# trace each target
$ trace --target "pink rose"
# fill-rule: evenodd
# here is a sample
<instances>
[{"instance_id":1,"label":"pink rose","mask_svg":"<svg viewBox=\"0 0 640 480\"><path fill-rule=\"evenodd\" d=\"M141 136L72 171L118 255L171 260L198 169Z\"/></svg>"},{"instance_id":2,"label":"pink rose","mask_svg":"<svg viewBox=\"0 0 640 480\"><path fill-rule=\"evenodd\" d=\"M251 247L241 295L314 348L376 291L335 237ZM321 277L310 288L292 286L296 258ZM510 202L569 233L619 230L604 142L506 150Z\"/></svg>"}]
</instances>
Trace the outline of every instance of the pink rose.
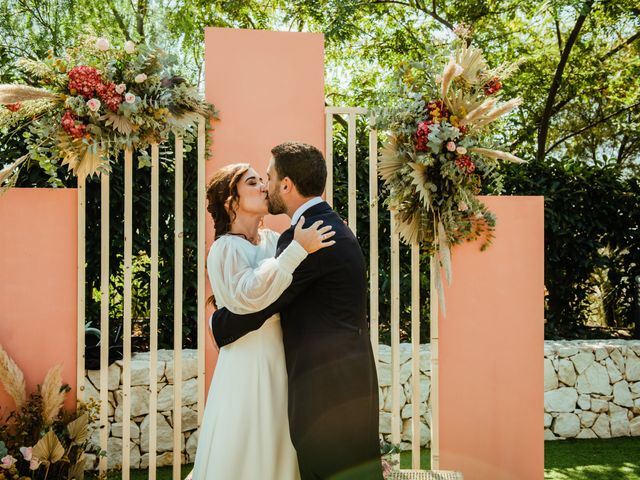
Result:
<instances>
[{"instance_id":1,"label":"pink rose","mask_svg":"<svg viewBox=\"0 0 640 480\"><path fill-rule=\"evenodd\" d=\"M132 54L135 50L135 44L134 42L129 40L124 43L124 51L129 54Z\"/></svg>"},{"instance_id":2,"label":"pink rose","mask_svg":"<svg viewBox=\"0 0 640 480\"><path fill-rule=\"evenodd\" d=\"M139 73L141 74L136 75L134 79L136 83L142 83L147 79L147 75L143 73Z\"/></svg>"},{"instance_id":3,"label":"pink rose","mask_svg":"<svg viewBox=\"0 0 640 480\"><path fill-rule=\"evenodd\" d=\"M87 101L87 107L93 112L94 112L98 111L101 105L101 103L98 99L94 98L93 98Z\"/></svg>"},{"instance_id":4,"label":"pink rose","mask_svg":"<svg viewBox=\"0 0 640 480\"><path fill-rule=\"evenodd\" d=\"M115 87L115 91L119 94L121 94L125 92L126 88L126 84L122 83L123 84L119 84Z\"/></svg>"},{"instance_id":5,"label":"pink rose","mask_svg":"<svg viewBox=\"0 0 640 480\"><path fill-rule=\"evenodd\" d=\"M17 460L10 455L7 455L1 459L1 461L0 466L5 469L9 469L10 468L15 464Z\"/></svg>"},{"instance_id":6,"label":"pink rose","mask_svg":"<svg viewBox=\"0 0 640 480\"><path fill-rule=\"evenodd\" d=\"M455 151L456 149L456 144L452 141L448 141L446 145L446 149L451 152Z\"/></svg>"},{"instance_id":7,"label":"pink rose","mask_svg":"<svg viewBox=\"0 0 640 480\"><path fill-rule=\"evenodd\" d=\"M136 98L134 94L130 93L126 93L125 96L125 102L131 104L132 104L135 102Z\"/></svg>"},{"instance_id":8,"label":"pink rose","mask_svg":"<svg viewBox=\"0 0 640 480\"><path fill-rule=\"evenodd\" d=\"M463 155L467 153L467 149L466 148L462 146L458 146L456 149L456 153Z\"/></svg>"}]
</instances>

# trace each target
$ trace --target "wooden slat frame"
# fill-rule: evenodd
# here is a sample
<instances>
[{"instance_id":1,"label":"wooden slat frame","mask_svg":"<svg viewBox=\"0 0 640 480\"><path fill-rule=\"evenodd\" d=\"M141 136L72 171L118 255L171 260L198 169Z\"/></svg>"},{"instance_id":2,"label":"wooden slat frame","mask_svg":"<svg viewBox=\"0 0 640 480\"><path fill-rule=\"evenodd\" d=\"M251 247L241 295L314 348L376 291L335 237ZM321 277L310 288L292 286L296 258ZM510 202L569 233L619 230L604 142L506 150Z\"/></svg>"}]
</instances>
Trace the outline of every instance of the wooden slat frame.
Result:
<instances>
[{"instance_id":1,"label":"wooden slat frame","mask_svg":"<svg viewBox=\"0 0 640 480\"><path fill-rule=\"evenodd\" d=\"M182 433L181 429L182 423L182 315L183 265L183 161L184 153L183 138L177 133L175 139L175 214L174 237L174 349L173 370L174 374L173 431L173 480L181 480L181 467L182 453L181 449Z\"/></svg>"}]
</instances>

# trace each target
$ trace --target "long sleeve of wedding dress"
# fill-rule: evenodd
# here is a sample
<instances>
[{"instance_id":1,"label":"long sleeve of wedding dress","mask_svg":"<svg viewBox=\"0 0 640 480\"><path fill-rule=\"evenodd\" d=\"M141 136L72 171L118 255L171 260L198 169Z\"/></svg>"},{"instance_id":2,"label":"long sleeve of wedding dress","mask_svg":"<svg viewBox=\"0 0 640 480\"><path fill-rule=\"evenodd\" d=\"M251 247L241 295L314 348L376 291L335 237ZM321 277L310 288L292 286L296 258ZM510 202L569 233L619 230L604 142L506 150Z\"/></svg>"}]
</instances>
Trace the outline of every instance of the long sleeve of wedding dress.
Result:
<instances>
[{"instance_id":1,"label":"long sleeve of wedding dress","mask_svg":"<svg viewBox=\"0 0 640 480\"><path fill-rule=\"evenodd\" d=\"M264 229L261 233L262 238L261 247L272 253L255 265L256 247L244 239L236 236L226 235L215 241L208 255L207 265L214 295L219 308L223 306L238 314L245 314L260 311L274 302L291 283L293 270L307 257L307 251L295 240L276 258L274 258L278 234Z\"/></svg>"}]
</instances>

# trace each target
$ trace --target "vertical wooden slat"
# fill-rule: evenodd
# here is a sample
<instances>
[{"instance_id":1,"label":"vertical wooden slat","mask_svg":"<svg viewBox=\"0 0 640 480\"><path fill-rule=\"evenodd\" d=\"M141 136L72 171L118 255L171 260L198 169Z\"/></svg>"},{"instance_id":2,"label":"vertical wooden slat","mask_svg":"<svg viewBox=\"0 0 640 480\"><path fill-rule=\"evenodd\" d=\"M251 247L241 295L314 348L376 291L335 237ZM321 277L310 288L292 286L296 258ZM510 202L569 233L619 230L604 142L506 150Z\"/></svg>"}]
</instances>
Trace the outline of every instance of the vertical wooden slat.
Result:
<instances>
[{"instance_id":1,"label":"vertical wooden slat","mask_svg":"<svg viewBox=\"0 0 640 480\"><path fill-rule=\"evenodd\" d=\"M77 385L76 396L77 401L84 401L85 397L85 298L86 238L86 180L78 178L77 187L77 223L78 227L77 238L77 362L76 371L77 375L76 384Z\"/></svg>"},{"instance_id":2,"label":"vertical wooden slat","mask_svg":"<svg viewBox=\"0 0 640 480\"><path fill-rule=\"evenodd\" d=\"M420 469L420 437L421 430L420 407L420 296L420 252L418 244L411 245L411 331L412 353L412 394L412 469Z\"/></svg>"},{"instance_id":3,"label":"vertical wooden slat","mask_svg":"<svg viewBox=\"0 0 640 480\"><path fill-rule=\"evenodd\" d=\"M436 258L431 255L430 262L430 335L431 357L431 458L431 468L436 470L439 469L440 454L439 453L439 400L438 377L439 359L438 338L438 293L436 287L435 275L439 275Z\"/></svg>"},{"instance_id":4,"label":"vertical wooden slat","mask_svg":"<svg viewBox=\"0 0 640 480\"><path fill-rule=\"evenodd\" d=\"M348 224L355 236L357 232L357 202L356 195L357 183L356 168L357 162L356 155L357 157L356 144L357 139L356 130L356 113L355 112L348 114Z\"/></svg>"},{"instance_id":5,"label":"vertical wooden slat","mask_svg":"<svg viewBox=\"0 0 640 480\"><path fill-rule=\"evenodd\" d=\"M109 177L108 173L101 173L101 258L100 291L101 296L100 311L101 348L100 353L100 420L99 424L100 432L100 449L106 451L107 447L109 431L108 414L108 360L109 338L109 223ZM99 465L100 474L107 472L107 458L101 455Z\"/></svg>"},{"instance_id":6,"label":"vertical wooden slat","mask_svg":"<svg viewBox=\"0 0 640 480\"><path fill-rule=\"evenodd\" d=\"M326 114L325 127L325 155L327 170L327 177L325 195L326 200L329 205L333 206L333 114L327 110Z\"/></svg>"},{"instance_id":7,"label":"vertical wooden slat","mask_svg":"<svg viewBox=\"0 0 640 480\"><path fill-rule=\"evenodd\" d=\"M151 219L150 256L150 365L149 428L149 480L155 480L157 463L156 459L157 441L157 406L158 386L157 381L158 363L158 265L159 223L159 148L158 144L151 144Z\"/></svg>"},{"instance_id":8,"label":"vertical wooden slat","mask_svg":"<svg viewBox=\"0 0 640 480\"><path fill-rule=\"evenodd\" d=\"M174 360L174 392L173 415L173 480L180 480L181 472L181 441L182 437L181 426L182 400L182 321L183 251L183 138L176 134L175 145L175 214L174 237Z\"/></svg>"},{"instance_id":9,"label":"vertical wooden slat","mask_svg":"<svg viewBox=\"0 0 640 480\"><path fill-rule=\"evenodd\" d=\"M374 357L377 365L379 356L379 277L378 252L378 191L377 168L377 129L371 128L369 132L369 216L370 266L369 270L370 294L370 335ZM369 120L372 127L375 123L375 118L371 114Z\"/></svg>"},{"instance_id":10,"label":"vertical wooden slat","mask_svg":"<svg viewBox=\"0 0 640 480\"><path fill-rule=\"evenodd\" d=\"M205 342L206 338L205 309L206 298L205 285L205 266L206 250L205 225L206 199L205 184L206 132L205 117L200 117L198 124L198 193L197 252L198 291L197 314L197 351L198 373L198 397L197 401L198 421L198 426L201 425L203 415L205 399Z\"/></svg>"},{"instance_id":11,"label":"vertical wooden slat","mask_svg":"<svg viewBox=\"0 0 640 480\"><path fill-rule=\"evenodd\" d=\"M131 311L132 293L132 220L132 153L131 149L126 149L124 159L124 223L123 286L123 329L122 333L123 343L123 368L122 372L123 388L122 403L123 407L122 452L122 480L128 480L130 476L130 433L131 411L131 346L132 324Z\"/></svg>"},{"instance_id":12,"label":"vertical wooden slat","mask_svg":"<svg viewBox=\"0 0 640 480\"><path fill-rule=\"evenodd\" d=\"M399 324L400 314L400 296L399 273L399 237L397 232L395 215L392 211L390 216L391 224L390 232L391 240L391 296L390 300L391 314L391 342L392 364L392 373L391 392L392 396L391 417L392 443L399 444L401 440L401 426L399 389L401 388L400 383L400 328Z\"/></svg>"}]
</instances>

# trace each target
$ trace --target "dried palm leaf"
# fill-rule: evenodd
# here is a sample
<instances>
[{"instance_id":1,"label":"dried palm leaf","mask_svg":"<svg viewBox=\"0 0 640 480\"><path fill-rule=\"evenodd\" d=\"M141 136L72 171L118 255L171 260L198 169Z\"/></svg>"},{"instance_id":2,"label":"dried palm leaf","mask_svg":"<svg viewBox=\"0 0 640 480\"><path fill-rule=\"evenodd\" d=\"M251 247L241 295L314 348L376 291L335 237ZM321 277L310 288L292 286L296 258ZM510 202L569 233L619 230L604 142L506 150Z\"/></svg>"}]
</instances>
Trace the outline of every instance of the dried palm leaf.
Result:
<instances>
[{"instance_id":1,"label":"dried palm leaf","mask_svg":"<svg viewBox=\"0 0 640 480\"><path fill-rule=\"evenodd\" d=\"M496 150L477 147L469 148L469 152L473 152L486 157L509 161L515 163L526 163L526 161L516 156L506 152Z\"/></svg>"},{"instance_id":2,"label":"dried palm leaf","mask_svg":"<svg viewBox=\"0 0 640 480\"><path fill-rule=\"evenodd\" d=\"M16 406L16 410L19 410L25 402L27 397L26 390L26 385L23 373L14 361L10 357L0 344L0 382L4 387L4 388L14 401Z\"/></svg>"},{"instance_id":3,"label":"dried palm leaf","mask_svg":"<svg viewBox=\"0 0 640 480\"><path fill-rule=\"evenodd\" d=\"M411 167L412 171L410 175L412 179L412 183L415 187L423 203L427 209L431 209L431 191L427 185L428 181L426 174L426 166L415 162L408 163Z\"/></svg>"},{"instance_id":4,"label":"dried palm leaf","mask_svg":"<svg viewBox=\"0 0 640 480\"><path fill-rule=\"evenodd\" d=\"M397 139L394 137L390 137L389 141L384 146L379 157L378 170L380 176L385 182L389 182L394 176L407 162L403 155L399 154L397 150Z\"/></svg>"},{"instance_id":5,"label":"dried palm leaf","mask_svg":"<svg viewBox=\"0 0 640 480\"><path fill-rule=\"evenodd\" d=\"M45 378L41 388L42 404L42 414L44 425L50 425L58 415L64 402L65 393L63 389L62 372L62 365L57 365L49 370Z\"/></svg>"},{"instance_id":6,"label":"dried palm leaf","mask_svg":"<svg viewBox=\"0 0 640 480\"><path fill-rule=\"evenodd\" d=\"M37 88L24 85L10 84L0 84L0 104L7 104L20 103L35 100L53 100L60 98L56 95L44 89Z\"/></svg>"},{"instance_id":7,"label":"dried palm leaf","mask_svg":"<svg viewBox=\"0 0 640 480\"><path fill-rule=\"evenodd\" d=\"M86 458L83 453L76 463L69 467L68 478L72 480L84 480Z\"/></svg>"},{"instance_id":8,"label":"dried palm leaf","mask_svg":"<svg viewBox=\"0 0 640 480\"><path fill-rule=\"evenodd\" d=\"M16 173L16 169L29 158L28 154L19 158L12 164L0 170L0 185L11 176Z\"/></svg>"},{"instance_id":9,"label":"dried palm leaf","mask_svg":"<svg viewBox=\"0 0 640 480\"><path fill-rule=\"evenodd\" d=\"M75 444L83 444L89 437L89 427L88 429L89 421L88 414L84 413L74 421L70 422L67 426L68 431L70 440Z\"/></svg>"},{"instance_id":10,"label":"dried palm leaf","mask_svg":"<svg viewBox=\"0 0 640 480\"><path fill-rule=\"evenodd\" d=\"M45 464L53 464L61 460L65 452L61 443L53 431L51 430L43 436L33 448L32 455Z\"/></svg>"},{"instance_id":11,"label":"dried palm leaf","mask_svg":"<svg viewBox=\"0 0 640 480\"><path fill-rule=\"evenodd\" d=\"M113 112L108 112L100 117L100 120L104 121L106 126L112 126L116 130L124 135L129 135L133 130L134 125L127 117L123 115L119 115Z\"/></svg>"},{"instance_id":12,"label":"dried palm leaf","mask_svg":"<svg viewBox=\"0 0 640 480\"><path fill-rule=\"evenodd\" d=\"M399 236L408 244L420 243L423 240L422 235L422 227L421 218L419 212L415 212L411 214L402 215L401 213L397 212L394 216L396 223L396 228Z\"/></svg>"},{"instance_id":13,"label":"dried palm leaf","mask_svg":"<svg viewBox=\"0 0 640 480\"><path fill-rule=\"evenodd\" d=\"M451 284L452 276L451 257L451 253L450 244L448 240L446 232L442 221L439 221L437 226L438 238L438 246L439 262L443 269L448 284Z\"/></svg>"},{"instance_id":14,"label":"dried palm leaf","mask_svg":"<svg viewBox=\"0 0 640 480\"><path fill-rule=\"evenodd\" d=\"M463 46L456 51L455 62L463 68L463 71L460 76L470 85L477 83L480 79L480 73L488 68L482 53L482 50L471 46L461 45Z\"/></svg>"}]
</instances>

